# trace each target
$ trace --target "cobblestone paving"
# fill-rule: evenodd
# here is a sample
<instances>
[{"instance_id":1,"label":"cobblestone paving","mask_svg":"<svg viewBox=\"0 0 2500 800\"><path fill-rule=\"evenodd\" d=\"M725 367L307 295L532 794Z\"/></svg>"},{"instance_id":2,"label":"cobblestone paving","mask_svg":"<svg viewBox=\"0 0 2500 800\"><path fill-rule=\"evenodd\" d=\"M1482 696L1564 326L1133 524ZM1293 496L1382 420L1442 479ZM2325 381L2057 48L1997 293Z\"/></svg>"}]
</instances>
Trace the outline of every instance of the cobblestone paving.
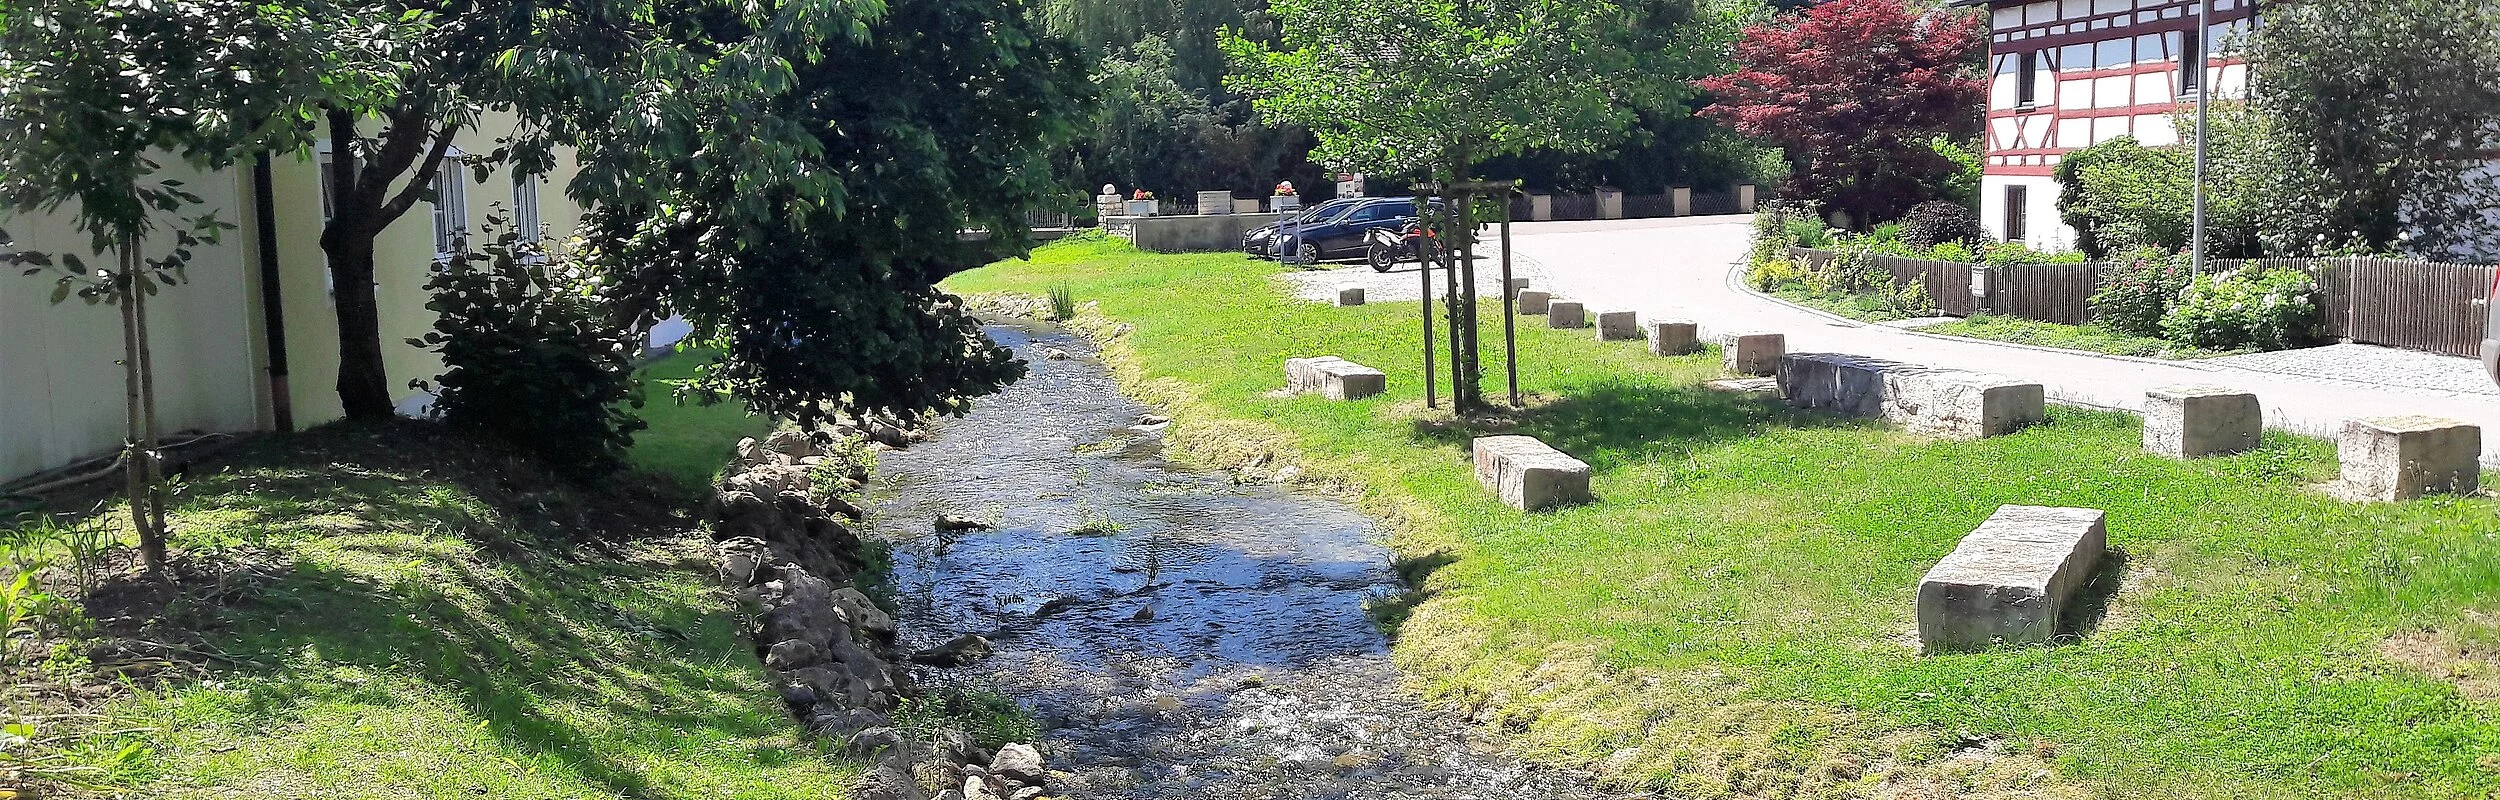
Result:
<instances>
[{"instance_id":1,"label":"cobblestone paving","mask_svg":"<svg viewBox=\"0 0 2500 800\"><path fill-rule=\"evenodd\" d=\"M2486 375L2479 360L2360 344L2341 344L2332 346L2225 357L2209 360L2208 364L2259 371L2448 394L2500 396L2500 388Z\"/></svg>"}]
</instances>

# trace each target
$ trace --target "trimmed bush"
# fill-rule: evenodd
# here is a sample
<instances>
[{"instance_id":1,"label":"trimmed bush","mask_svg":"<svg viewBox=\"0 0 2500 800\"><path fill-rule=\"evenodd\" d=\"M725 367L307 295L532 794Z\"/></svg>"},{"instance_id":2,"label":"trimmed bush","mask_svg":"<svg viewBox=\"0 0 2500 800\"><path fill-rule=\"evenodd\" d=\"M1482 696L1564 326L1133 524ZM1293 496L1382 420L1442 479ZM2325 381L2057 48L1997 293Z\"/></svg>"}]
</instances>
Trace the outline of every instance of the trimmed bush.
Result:
<instances>
[{"instance_id":1,"label":"trimmed bush","mask_svg":"<svg viewBox=\"0 0 2500 800\"><path fill-rule=\"evenodd\" d=\"M2161 323L2165 336L2176 344L2219 350L2247 348L2280 349L2302 346L2314 340L2321 317L2315 280L2299 270L2277 269L2260 272L2244 269L2198 277L2191 282Z\"/></svg>"},{"instance_id":2,"label":"trimmed bush","mask_svg":"<svg viewBox=\"0 0 2500 800\"><path fill-rule=\"evenodd\" d=\"M2156 248L2141 248L2107 270L2089 302L2095 322L2110 329L2139 336L2161 336L2163 331L2163 321L2189 283L2190 273L2183 254Z\"/></svg>"},{"instance_id":3,"label":"trimmed bush","mask_svg":"<svg viewBox=\"0 0 2500 800\"><path fill-rule=\"evenodd\" d=\"M1931 201L1912 208L1901 222L1903 241L1912 248L1932 251L1941 245L1950 243L1966 246L1985 246L1993 241L1977 213L1968 207L1944 201Z\"/></svg>"}]
</instances>

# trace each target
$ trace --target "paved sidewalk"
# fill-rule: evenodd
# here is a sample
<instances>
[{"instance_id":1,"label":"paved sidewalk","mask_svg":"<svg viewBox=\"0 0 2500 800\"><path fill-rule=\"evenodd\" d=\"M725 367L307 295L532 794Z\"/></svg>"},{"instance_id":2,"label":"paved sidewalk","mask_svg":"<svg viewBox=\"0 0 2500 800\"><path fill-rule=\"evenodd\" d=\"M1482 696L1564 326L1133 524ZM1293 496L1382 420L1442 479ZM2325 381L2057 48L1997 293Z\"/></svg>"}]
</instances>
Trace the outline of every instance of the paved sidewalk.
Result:
<instances>
[{"instance_id":1,"label":"paved sidewalk","mask_svg":"<svg viewBox=\"0 0 2500 800\"><path fill-rule=\"evenodd\" d=\"M2256 393L2265 405L2269 427L2332 438L2349 418L2420 414L2458 419L2484 426L2485 465L2500 466L2500 390L2456 379L2455 361L2480 369L2465 359L2378 352L2381 348L2247 359L2248 369L2225 362L2152 362L2095 356L1907 332L1890 327L1839 321L1742 291L1732 280L1748 249L1746 216L1592 223L1530 223L1517 226L1515 247L1522 260L1534 260L1538 287L1590 303L1593 310L1634 310L1647 319L1679 317L1697 320L1706 336L1747 329L1785 333L1792 352L1842 352L1943 367L1991 372L2042 382L2054 402L2140 412L2146 390L2176 383L2219 385ZM2326 370L2336 378L2268 370Z\"/></svg>"}]
</instances>

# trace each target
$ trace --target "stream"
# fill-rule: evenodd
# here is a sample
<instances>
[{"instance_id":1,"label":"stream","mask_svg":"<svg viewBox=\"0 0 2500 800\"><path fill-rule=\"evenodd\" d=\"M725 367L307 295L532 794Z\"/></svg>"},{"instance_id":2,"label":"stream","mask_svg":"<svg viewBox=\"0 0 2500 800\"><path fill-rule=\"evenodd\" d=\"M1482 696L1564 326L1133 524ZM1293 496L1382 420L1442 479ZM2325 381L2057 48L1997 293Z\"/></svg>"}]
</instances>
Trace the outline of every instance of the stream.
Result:
<instances>
[{"instance_id":1,"label":"stream","mask_svg":"<svg viewBox=\"0 0 2500 800\"><path fill-rule=\"evenodd\" d=\"M1054 329L991 326L989 336L1030 363L1029 376L963 418L938 422L927 442L881 456L872 525L893 547L893 584L909 646L929 647L969 632L990 637L996 655L940 676L995 686L1034 710L1045 728L1043 747L1052 769L1071 773L1055 789L1079 798L1586 798L1600 795L1580 777L1518 762L1447 713L1428 710L1405 691L1365 602L1400 590L1375 524L1344 504L1167 463L1161 456L1160 425L1140 424L1146 409L1122 396L1086 341ZM983 520L993 529L940 533L933 522L942 514Z\"/></svg>"}]
</instances>

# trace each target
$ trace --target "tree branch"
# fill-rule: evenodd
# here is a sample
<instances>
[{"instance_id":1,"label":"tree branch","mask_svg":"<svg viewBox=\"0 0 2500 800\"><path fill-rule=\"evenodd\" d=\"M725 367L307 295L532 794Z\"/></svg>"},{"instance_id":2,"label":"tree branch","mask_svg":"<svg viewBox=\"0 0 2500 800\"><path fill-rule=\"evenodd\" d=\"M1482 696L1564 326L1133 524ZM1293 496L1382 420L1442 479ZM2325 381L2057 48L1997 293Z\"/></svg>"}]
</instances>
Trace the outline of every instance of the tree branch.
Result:
<instances>
[{"instance_id":1,"label":"tree branch","mask_svg":"<svg viewBox=\"0 0 2500 800\"><path fill-rule=\"evenodd\" d=\"M418 200L442 162L446 158L458 128L456 124L446 123L436 132L434 142L408 184L381 209L381 219L386 223L397 218L413 206Z\"/></svg>"}]
</instances>

